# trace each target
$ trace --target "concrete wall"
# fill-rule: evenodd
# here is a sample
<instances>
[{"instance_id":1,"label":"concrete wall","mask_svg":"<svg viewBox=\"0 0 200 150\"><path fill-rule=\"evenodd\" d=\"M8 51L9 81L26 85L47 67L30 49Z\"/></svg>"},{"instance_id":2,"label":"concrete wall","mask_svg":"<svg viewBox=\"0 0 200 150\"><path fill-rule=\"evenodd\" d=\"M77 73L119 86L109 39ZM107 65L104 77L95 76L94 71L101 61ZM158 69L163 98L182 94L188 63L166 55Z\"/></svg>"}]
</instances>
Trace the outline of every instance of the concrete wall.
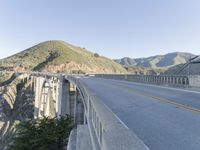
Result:
<instances>
[{"instance_id":1,"label":"concrete wall","mask_svg":"<svg viewBox=\"0 0 200 150\"><path fill-rule=\"evenodd\" d=\"M122 74L96 74L95 77L105 78L108 79L123 80L136 82L147 83L161 85L173 86L182 87L200 87L200 77L199 75L193 76L184 76L166 75L159 75L161 76L155 75L140 75Z\"/></svg>"},{"instance_id":2,"label":"concrete wall","mask_svg":"<svg viewBox=\"0 0 200 150\"><path fill-rule=\"evenodd\" d=\"M193 87L200 87L200 76L198 75L190 75L189 78L189 85Z\"/></svg>"}]
</instances>

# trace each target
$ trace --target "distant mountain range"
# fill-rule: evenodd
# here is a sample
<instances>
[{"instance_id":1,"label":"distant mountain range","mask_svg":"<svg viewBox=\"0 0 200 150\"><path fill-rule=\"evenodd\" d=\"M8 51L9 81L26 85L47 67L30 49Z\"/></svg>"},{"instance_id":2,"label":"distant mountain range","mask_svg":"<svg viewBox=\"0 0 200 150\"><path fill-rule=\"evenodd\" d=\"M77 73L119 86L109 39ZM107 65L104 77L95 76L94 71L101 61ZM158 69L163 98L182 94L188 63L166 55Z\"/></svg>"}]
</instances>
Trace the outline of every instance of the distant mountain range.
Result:
<instances>
[{"instance_id":1,"label":"distant mountain range","mask_svg":"<svg viewBox=\"0 0 200 150\"><path fill-rule=\"evenodd\" d=\"M146 58L139 58L133 59L135 58L123 57L125 58L114 60L118 63L122 65L127 67L128 66L148 67L156 69L167 69L177 65L186 63L187 62L189 58L194 56L194 54L181 52L175 52L173 53L169 53L165 55L159 55Z\"/></svg>"},{"instance_id":2,"label":"distant mountain range","mask_svg":"<svg viewBox=\"0 0 200 150\"><path fill-rule=\"evenodd\" d=\"M30 70L41 71L54 72L77 73L128 73L124 67L110 59L99 55L100 54L90 52L84 48L77 47L63 41L59 41L53 40L55 41L46 41L25 50L19 53L7 58L0 60L0 70L12 70L19 71Z\"/></svg>"},{"instance_id":3,"label":"distant mountain range","mask_svg":"<svg viewBox=\"0 0 200 150\"><path fill-rule=\"evenodd\" d=\"M146 58L133 58L125 57L121 59L113 60L102 56L96 53L92 53L84 48L72 45L63 41L52 40L50 41L43 42L34 46L12 56L0 60L0 70L28 71L32 70L35 71L43 71L57 73L57 72L70 73L76 73L80 74L85 73L121 73L144 74L172 74L188 61L188 59L196 55L189 53L178 52L170 53L164 55L159 55ZM196 64L191 67L191 74L199 74L200 65ZM186 74L188 72L185 68L182 74Z\"/></svg>"}]
</instances>

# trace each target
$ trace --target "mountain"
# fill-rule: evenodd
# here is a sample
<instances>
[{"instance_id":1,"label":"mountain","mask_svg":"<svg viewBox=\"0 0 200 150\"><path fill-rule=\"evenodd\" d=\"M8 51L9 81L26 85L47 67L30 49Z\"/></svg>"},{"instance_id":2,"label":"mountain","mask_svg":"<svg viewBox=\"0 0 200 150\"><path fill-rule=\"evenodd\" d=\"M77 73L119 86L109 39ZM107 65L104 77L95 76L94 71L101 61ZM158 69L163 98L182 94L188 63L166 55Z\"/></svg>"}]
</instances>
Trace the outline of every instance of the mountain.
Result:
<instances>
[{"instance_id":1,"label":"mountain","mask_svg":"<svg viewBox=\"0 0 200 150\"><path fill-rule=\"evenodd\" d=\"M162 74L168 69L161 69L155 68L145 67L131 66L125 66L125 68L128 72L129 73L139 75L157 75Z\"/></svg>"},{"instance_id":2,"label":"mountain","mask_svg":"<svg viewBox=\"0 0 200 150\"><path fill-rule=\"evenodd\" d=\"M126 70L120 65L112 60L102 56L96 53L92 53L84 48L77 47L67 43L63 41L59 41L53 40L55 41L47 41L34 46L23 51L10 57L0 60L0 71L5 69L10 70L15 70L19 71L30 70L44 71L53 72L78 73L126 73Z\"/></svg>"},{"instance_id":3,"label":"mountain","mask_svg":"<svg viewBox=\"0 0 200 150\"><path fill-rule=\"evenodd\" d=\"M159 55L146 58L140 58L132 59L134 58L124 57L125 58L114 60L118 63L124 66L137 66L142 67L159 68L165 68L163 69L169 68L175 66L179 64L183 64L187 62L187 61L190 57L194 56L194 55L190 53L179 52L175 52L173 53L169 53L165 55Z\"/></svg>"},{"instance_id":4,"label":"mountain","mask_svg":"<svg viewBox=\"0 0 200 150\"><path fill-rule=\"evenodd\" d=\"M200 75L200 56L195 59L191 61L195 63L191 63L190 65L182 64L177 65L170 68L168 70L163 73L166 74L175 74L186 75L190 74L188 75Z\"/></svg>"}]
</instances>

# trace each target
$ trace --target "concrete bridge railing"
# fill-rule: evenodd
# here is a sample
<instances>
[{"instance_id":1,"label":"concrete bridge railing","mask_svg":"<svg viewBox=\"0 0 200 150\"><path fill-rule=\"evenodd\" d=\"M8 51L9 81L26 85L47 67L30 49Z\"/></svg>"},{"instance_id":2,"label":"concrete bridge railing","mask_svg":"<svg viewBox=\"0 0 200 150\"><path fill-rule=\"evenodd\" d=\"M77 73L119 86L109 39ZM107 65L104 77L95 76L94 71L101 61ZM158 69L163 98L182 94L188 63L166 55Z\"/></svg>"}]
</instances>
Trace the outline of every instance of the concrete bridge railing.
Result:
<instances>
[{"instance_id":1,"label":"concrete bridge railing","mask_svg":"<svg viewBox=\"0 0 200 150\"><path fill-rule=\"evenodd\" d=\"M147 146L125 125L119 120L116 116L102 101L102 100L93 93L79 80L73 77L66 77L66 80L67 79L75 84L80 91L84 102L84 108L85 106L84 112L86 119L85 123L88 125L92 143L93 147L94 150L148 150Z\"/></svg>"},{"instance_id":2,"label":"concrete bridge railing","mask_svg":"<svg viewBox=\"0 0 200 150\"><path fill-rule=\"evenodd\" d=\"M195 76L186 76L168 75L140 75L122 74L96 74L95 76L97 77L109 79L122 80L137 82L146 83L161 85L177 86L182 87L200 87L200 77L199 75Z\"/></svg>"}]
</instances>

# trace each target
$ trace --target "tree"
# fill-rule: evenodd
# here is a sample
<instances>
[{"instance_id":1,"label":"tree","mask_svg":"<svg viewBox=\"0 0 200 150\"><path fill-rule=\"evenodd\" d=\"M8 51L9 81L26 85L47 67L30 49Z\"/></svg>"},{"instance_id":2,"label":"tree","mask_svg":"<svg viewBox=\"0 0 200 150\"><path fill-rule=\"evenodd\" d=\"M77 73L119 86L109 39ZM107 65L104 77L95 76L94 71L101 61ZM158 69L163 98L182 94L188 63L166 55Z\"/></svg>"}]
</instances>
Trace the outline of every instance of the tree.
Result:
<instances>
[{"instance_id":1,"label":"tree","mask_svg":"<svg viewBox=\"0 0 200 150\"><path fill-rule=\"evenodd\" d=\"M63 150L64 146L68 145L67 144L71 129L73 128L73 124L71 118L69 116L63 117L57 118L59 117L51 118L45 117L42 119L37 119L26 121L21 122L17 125L13 140L13 142L10 147L9 145L9 150Z\"/></svg>"},{"instance_id":2,"label":"tree","mask_svg":"<svg viewBox=\"0 0 200 150\"><path fill-rule=\"evenodd\" d=\"M94 57L99 57L101 56L97 53L94 53Z\"/></svg>"}]
</instances>

